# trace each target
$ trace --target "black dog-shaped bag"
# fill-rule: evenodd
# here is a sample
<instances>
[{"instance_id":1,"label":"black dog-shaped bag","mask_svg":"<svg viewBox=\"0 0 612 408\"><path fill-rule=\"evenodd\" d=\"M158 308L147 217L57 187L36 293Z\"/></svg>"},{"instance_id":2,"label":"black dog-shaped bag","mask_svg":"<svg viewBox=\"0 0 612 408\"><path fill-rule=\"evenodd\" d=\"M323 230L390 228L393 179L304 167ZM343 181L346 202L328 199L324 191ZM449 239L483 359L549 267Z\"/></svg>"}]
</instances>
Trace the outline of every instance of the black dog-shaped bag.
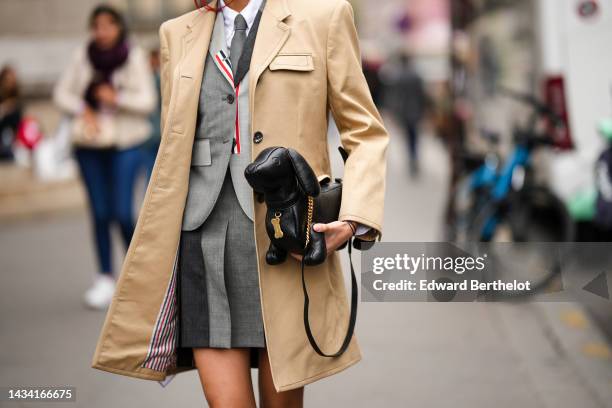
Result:
<instances>
[{"instance_id":1,"label":"black dog-shaped bag","mask_svg":"<svg viewBox=\"0 0 612 408\"><path fill-rule=\"evenodd\" d=\"M337 220L339 215L342 191L342 183L340 179L333 180L323 180L320 184L314 172L303 157L294 149L279 147L271 147L263 150L245 170L245 177L255 192L263 194L267 209L265 225L271 243L266 254L266 262L271 265L276 265L285 261L289 251L303 255L301 265L302 285L304 297L304 311L303 316L306 335L315 352L324 357L336 357L342 355L347 349L352 338L356 321L358 298L358 286L351 258L351 239L338 250L348 244L349 257L351 269L351 305L348 328L343 343L336 352L328 354L321 350L314 337L309 323L309 299L304 272L304 265L318 265L325 261L327 253L324 234L315 231L312 227L316 223L330 223ZM339 147L344 162L348 156L345 150Z\"/></svg>"},{"instance_id":2,"label":"black dog-shaped bag","mask_svg":"<svg viewBox=\"0 0 612 408\"><path fill-rule=\"evenodd\" d=\"M303 255L305 264L311 266L323 263L326 258L325 234L313 231L315 204L314 199L320 195L320 185L315 174L304 158L294 149L279 147L271 147L263 150L251 164L245 169L245 177L255 192L262 193L267 206L266 221L266 230L271 242L266 255L266 262L271 265L276 265L284 262L289 252ZM317 211L316 222L328 223L335 220L325 218L334 216L334 210L327 217L323 211Z\"/></svg>"}]
</instances>

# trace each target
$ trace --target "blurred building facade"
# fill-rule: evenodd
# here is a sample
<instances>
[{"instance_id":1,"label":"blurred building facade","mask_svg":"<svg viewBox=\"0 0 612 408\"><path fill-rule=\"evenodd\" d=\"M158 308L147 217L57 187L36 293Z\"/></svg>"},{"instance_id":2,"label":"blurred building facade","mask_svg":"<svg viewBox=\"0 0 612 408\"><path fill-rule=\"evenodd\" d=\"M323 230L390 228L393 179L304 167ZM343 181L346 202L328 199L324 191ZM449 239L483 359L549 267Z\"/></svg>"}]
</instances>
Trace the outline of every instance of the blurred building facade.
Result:
<instances>
[{"instance_id":1,"label":"blurred building facade","mask_svg":"<svg viewBox=\"0 0 612 408\"><path fill-rule=\"evenodd\" d=\"M414 56L420 72L427 79L431 81L438 81L448 77L449 73L447 57L449 48L450 30L449 16L450 12L450 0L386 0L382 2L376 2L369 0L351 0L356 12L356 20L362 44L362 53L365 59L377 61L383 61L387 60L400 52L405 52Z\"/></svg>"},{"instance_id":2,"label":"blurred building facade","mask_svg":"<svg viewBox=\"0 0 612 408\"><path fill-rule=\"evenodd\" d=\"M90 11L102 1L92 0L3 0L0 5L0 66L9 63L16 67L20 75L24 93L28 96L46 96L76 47L86 39L87 31L87 21ZM134 37L139 44L147 48L157 47L157 32L160 22L186 12L194 6L192 0L114 0L106 2L116 6L126 14Z\"/></svg>"},{"instance_id":3,"label":"blurred building facade","mask_svg":"<svg viewBox=\"0 0 612 408\"><path fill-rule=\"evenodd\" d=\"M11 62L19 71L26 95L44 96L49 93L51 84L55 81L75 48L86 39L87 31L87 17L94 6L102 2L95 0L2 0L0 18L0 66ZM448 14L448 0L386 0L382 2L373 2L369 0L351 0L355 10L356 19L361 38L364 57L384 60L402 49L418 55L424 71L434 78L447 75L445 54L447 50L449 33ZM132 35L139 43L147 48L157 47L157 30L161 22L193 9L193 0L111 0L106 2L116 6L125 13L132 29Z\"/></svg>"},{"instance_id":4,"label":"blurred building facade","mask_svg":"<svg viewBox=\"0 0 612 408\"><path fill-rule=\"evenodd\" d=\"M546 102L561 117L567 120L567 134L562 135L560 145L563 149L542 151L542 172L556 193L567 201L594 185L593 166L605 143L596 130L599 120L612 116L612 54L608 51L612 35L612 0L455 0L452 8L454 56L457 62L454 70L461 73L462 83L458 92L472 103L466 124L475 141L481 130L494 131L503 136L506 146L512 143L512 130L516 124L524 122L529 111L526 107L501 95L497 90L501 86L536 96ZM568 141L574 149L567 149Z\"/></svg>"}]
</instances>

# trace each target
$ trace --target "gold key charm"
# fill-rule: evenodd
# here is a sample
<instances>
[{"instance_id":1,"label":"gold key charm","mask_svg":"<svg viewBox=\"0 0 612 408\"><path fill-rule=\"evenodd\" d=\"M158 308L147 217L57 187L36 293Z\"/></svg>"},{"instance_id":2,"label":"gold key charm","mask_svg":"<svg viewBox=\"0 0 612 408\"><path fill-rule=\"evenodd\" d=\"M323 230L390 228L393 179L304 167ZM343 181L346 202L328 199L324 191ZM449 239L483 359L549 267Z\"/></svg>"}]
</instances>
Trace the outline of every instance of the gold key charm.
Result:
<instances>
[{"instance_id":1,"label":"gold key charm","mask_svg":"<svg viewBox=\"0 0 612 408\"><path fill-rule=\"evenodd\" d=\"M279 239L283 237L283 232L280 225L281 217L282 214L280 212L276 212L274 216L275 217L271 219L271 222L274 228L274 237L275 239Z\"/></svg>"}]
</instances>

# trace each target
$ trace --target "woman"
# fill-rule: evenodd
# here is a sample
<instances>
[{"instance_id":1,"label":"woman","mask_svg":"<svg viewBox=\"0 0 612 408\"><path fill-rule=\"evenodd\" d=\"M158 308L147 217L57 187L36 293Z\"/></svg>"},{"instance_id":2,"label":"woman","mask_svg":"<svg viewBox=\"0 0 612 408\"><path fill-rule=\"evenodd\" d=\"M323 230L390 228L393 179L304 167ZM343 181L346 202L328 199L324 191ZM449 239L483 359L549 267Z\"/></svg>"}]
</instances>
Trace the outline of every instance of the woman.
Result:
<instances>
[{"instance_id":1,"label":"woman","mask_svg":"<svg viewBox=\"0 0 612 408\"><path fill-rule=\"evenodd\" d=\"M339 257L334 251L356 231L361 239L373 240L380 236L382 227L386 150L389 138L369 93L361 65L351 5L344 0L228 0L211 3L161 25L162 141L138 226L118 284L121 295L115 297L105 322L92 363L95 368L144 379L168 381L168 375L197 368L209 406L256 406L248 367L258 365L261 406L300 407L303 403L303 386L356 364L362 356L354 338L345 353L336 358L321 357L311 348L304 330L300 263L295 257L278 266L266 265L265 255L269 242L265 229L265 205L255 200L252 191L245 190L244 167L266 147L283 146L298 150L321 178L331 173L327 144L328 112L332 112L349 156L345 166L343 195L339 221L314 227L325 233L329 256L323 265L308 268L307 278L310 294L310 319L315 338L326 352L336 351L343 339L349 313Z\"/></svg>"},{"instance_id":2,"label":"woman","mask_svg":"<svg viewBox=\"0 0 612 408\"><path fill-rule=\"evenodd\" d=\"M19 84L17 74L14 68L9 65L5 65L0 71L0 160L13 160L13 145L18 127L22 117L22 109L19 92Z\"/></svg>"},{"instance_id":3,"label":"woman","mask_svg":"<svg viewBox=\"0 0 612 408\"><path fill-rule=\"evenodd\" d=\"M154 109L157 100L152 76L144 51L128 42L126 25L120 13L109 6L99 6L92 12L89 22L92 37L87 45L79 49L55 88L54 99L60 108L74 117L73 138L75 142L74 153L87 190L94 227L99 271L92 287L85 293L84 300L87 306L98 309L106 308L111 301L115 285L112 267L111 244L111 223L118 222L124 243L128 247L134 231L133 198L134 186L140 163L139 147L151 132L147 116Z\"/></svg>"}]
</instances>

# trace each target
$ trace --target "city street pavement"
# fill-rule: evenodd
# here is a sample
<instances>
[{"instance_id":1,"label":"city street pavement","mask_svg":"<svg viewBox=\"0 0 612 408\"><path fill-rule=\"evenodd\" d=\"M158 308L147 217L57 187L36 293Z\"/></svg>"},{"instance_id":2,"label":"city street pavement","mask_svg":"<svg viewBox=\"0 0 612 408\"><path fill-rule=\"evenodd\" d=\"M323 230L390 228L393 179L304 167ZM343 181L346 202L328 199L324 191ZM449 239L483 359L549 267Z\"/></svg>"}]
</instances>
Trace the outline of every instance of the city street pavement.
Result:
<instances>
[{"instance_id":1,"label":"city street pavement","mask_svg":"<svg viewBox=\"0 0 612 408\"><path fill-rule=\"evenodd\" d=\"M526 304L507 304L361 303L356 333L363 351L363 361L348 371L306 387L306 407L534 407L569 408L612 407L612 356L607 342L579 305L570 303ZM104 314L83 309L80 297L91 281L94 270L94 256L90 240L90 228L86 213L81 212L0 224L0 263L2 278L0 289L0 386L63 385L76 387L77 404L54 404L53 407L183 407L206 406L195 372L180 374L165 389L156 383L122 377L94 370L89 366ZM421 178L412 181L408 176L404 140L389 122L394 137L389 150L388 181L384 241L437 241L440 237L440 222L447 184L447 164L443 148L433 137L424 139ZM36 403L8 404L0 406L39 407ZM120 263L121 246L116 246L116 264Z\"/></svg>"}]
</instances>

